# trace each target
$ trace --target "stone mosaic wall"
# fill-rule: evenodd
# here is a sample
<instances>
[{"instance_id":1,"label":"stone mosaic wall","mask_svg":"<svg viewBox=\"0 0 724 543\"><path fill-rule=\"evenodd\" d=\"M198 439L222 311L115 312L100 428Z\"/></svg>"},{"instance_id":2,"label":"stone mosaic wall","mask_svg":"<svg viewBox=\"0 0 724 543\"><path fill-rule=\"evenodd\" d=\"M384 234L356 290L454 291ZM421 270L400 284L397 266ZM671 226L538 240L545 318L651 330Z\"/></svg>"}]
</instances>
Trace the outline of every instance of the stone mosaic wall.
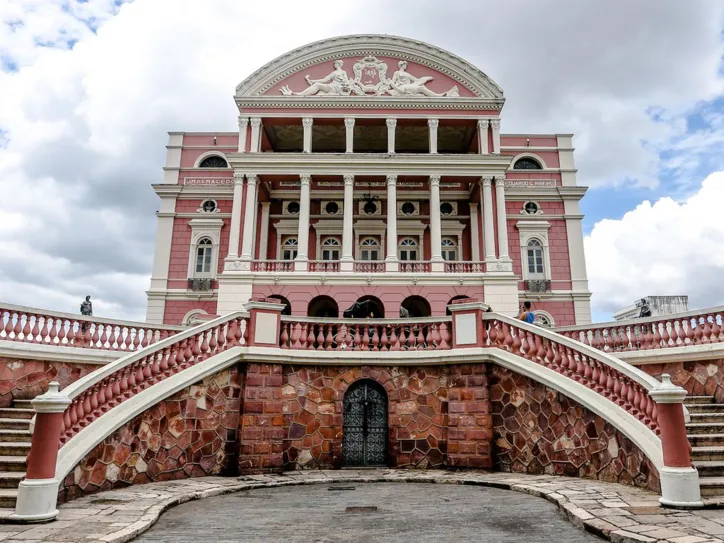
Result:
<instances>
[{"instance_id":1,"label":"stone mosaic wall","mask_svg":"<svg viewBox=\"0 0 724 543\"><path fill-rule=\"evenodd\" d=\"M666 373L670 374L673 382L687 390L690 395L703 395L714 396L717 403L724 403L724 360L704 360L689 362L679 362L663 364L645 364L637 367L643 371L660 380L661 374Z\"/></svg>"},{"instance_id":2,"label":"stone mosaic wall","mask_svg":"<svg viewBox=\"0 0 724 543\"><path fill-rule=\"evenodd\" d=\"M11 407L14 399L32 399L48 390L49 383L54 380L60 383L61 389L89 373L100 367L99 365L49 361L9 358L1 357L0 362L0 407Z\"/></svg>"},{"instance_id":3,"label":"stone mosaic wall","mask_svg":"<svg viewBox=\"0 0 724 543\"><path fill-rule=\"evenodd\" d=\"M206 379L162 401L120 428L98 445L70 472L61 485L59 501L67 501L84 494L135 484L235 472L242 378L237 368L231 368Z\"/></svg>"},{"instance_id":4,"label":"stone mosaic wall","mask_svg":"<svg viewBox=\"0 0 724 543\"><path fill-rule=\"evenodd\" d=\"M581 477L638 486L658 491L659 483L657 470L637 447L611 425L576 402L543 385L498 366L491 366L489 379L494 438L494 453L495 467L503 471L533 474L551 474Z\"/></svg>"},{"instance_id":5,"label":"stone mosaic wall","mask_svg":"<svg viewBox=\"0 0 724 543\"><path fill-rule=\"evenodd\" d=\"M487 373L489 368L484 364L456 366L457 372L450 375L448 397L448 452L447 463L450 467L463 468L492 468L491 442L493 438Z\"/></svg>"}]
</instances>

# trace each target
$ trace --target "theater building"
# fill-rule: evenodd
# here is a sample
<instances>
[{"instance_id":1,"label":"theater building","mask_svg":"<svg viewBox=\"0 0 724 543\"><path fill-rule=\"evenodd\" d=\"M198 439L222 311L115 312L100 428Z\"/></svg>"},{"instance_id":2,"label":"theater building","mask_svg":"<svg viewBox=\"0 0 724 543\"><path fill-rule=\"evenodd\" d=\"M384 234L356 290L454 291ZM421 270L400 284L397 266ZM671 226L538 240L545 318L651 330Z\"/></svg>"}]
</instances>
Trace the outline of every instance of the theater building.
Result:
<instances>
[{"instance_id":1,"label":"theater building","mask_svg":"<svg viewBox=\"0 0 724 543\"><path fill-rule=\"evenodd\" d=\"M447 51L422 42L390 36L358 35L323 40L298 48L266 64L237 85L238 132L170 132L162 182L153 186L160 199L154 267L148 297L148 323L183 324L241 309L252 297L276 298L286 305L285 313L300 316L337 317L355 317L444 316L449 301L471 296L490 305L495 311L512 316L524 300L532 300L539 324L560 326L589 323L591 318L579 203L587 188L577 186L573 138L571 134L514 134L502 132L504 91L477 67Z\"/></svg>"}]
</instances>

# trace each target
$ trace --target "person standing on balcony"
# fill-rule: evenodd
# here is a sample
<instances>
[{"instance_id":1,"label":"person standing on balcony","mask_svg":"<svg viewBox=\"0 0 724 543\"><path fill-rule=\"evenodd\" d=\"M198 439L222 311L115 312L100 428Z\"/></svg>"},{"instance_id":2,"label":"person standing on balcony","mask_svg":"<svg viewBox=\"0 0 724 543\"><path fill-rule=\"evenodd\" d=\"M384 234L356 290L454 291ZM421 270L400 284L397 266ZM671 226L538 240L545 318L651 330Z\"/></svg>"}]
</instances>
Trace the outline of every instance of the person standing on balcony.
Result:
<instances>
[{"instance_id":1,"label":"person standing on balcony","mask_svg":"<svg viewBox=\"0 0 724 543\"><path fill-rule=\"evenodd\" d=\"M530 301L525 301L523 305L520 307L520 311L517 317L518 319L526 322L530 324L533 324L535 320L535 315L532 310L532 305Z\"/></svg>"}]
</instances>

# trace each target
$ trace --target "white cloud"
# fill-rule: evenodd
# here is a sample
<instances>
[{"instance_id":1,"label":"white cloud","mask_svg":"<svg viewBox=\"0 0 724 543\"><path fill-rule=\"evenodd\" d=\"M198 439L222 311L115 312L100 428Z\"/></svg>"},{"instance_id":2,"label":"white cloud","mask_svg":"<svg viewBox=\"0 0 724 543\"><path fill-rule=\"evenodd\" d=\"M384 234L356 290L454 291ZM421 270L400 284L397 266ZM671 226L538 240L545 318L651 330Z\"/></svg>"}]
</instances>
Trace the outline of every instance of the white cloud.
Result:
<instances>
[{"instance_id":1,"label":"white cloud","mask_svg":"<svg viewBox=\"0 0 724 543\"><path fill-rule=\"evenodd\" d=\"M708 176L697 193L683 202L677 202L670 198L662 198L653 204L646 200L619 220L602 220L595 225L590 235L584 240L594 311L610 313L629 305L639 298L650 295L688 295L691 309L724 304L724 223L721 212L724 201L724 172L717 172Z\"/></svg>"}]
</instances>

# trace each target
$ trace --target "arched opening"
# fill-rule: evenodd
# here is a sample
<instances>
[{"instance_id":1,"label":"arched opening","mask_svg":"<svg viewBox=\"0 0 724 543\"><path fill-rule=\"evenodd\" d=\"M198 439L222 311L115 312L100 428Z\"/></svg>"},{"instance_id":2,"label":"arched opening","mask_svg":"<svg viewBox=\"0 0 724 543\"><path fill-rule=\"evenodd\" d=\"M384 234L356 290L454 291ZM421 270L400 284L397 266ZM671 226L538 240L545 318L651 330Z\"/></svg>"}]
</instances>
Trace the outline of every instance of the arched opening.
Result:
<instances>
[{"instance_id":1,"label":"arched opening","mask_svg":"<svg viewBox=\"0 0 724 543\"><path fill-rule=\"evenodd\" d=\"M419 318L431 316L431 310L430 305L426 299L420 296L414 296L406 297L401 304L401 308L407 311L407 312L411 318ZM400 316L406 316L402 310Z\"/></svg>"},{"instance_id":2,"label":"arched opening","mask_svg":"<svg viewBox=\"0 0 724 543\"><path fill-rule=\"evenodd\" d=\"M448 301L447 306L451 305L454 301L466 299L470 299L470 297L466 295L457 295L452 298ZM449 308L446 308L446 315L451 317L452 313Z\"/></svg>"},{"instance_id":3,"label":"arched opening","mask_svg":"<svg viewBox=\"0 0 724 543\"><path fill-rule=\"evenodd\" d=\"M339 310L337 302L332 298L325 295L314 297L308 304L307 316L311 317L326 318L338 318L339 314Z\"/></svg>"},{"instance_id":4,"label":"arched opening","mask_svg":"<svg viewBox=\"0 0 724 543\"><path fill-rule=\"evenodd\" d=\"M201 168L229 168L228 164L226 160L220 156L216 155L212 155L207 157L201 161L198 167Z\"/></svg>"},{"instance_id":5,"label":"arched opening","mask_svg":"<svg viewBox=\"0 0 724 543\"><path fill-rule=\"evenodd\" d=\"M358 299L352 306L345 310L343 314L344 318L353 318L357 319L366 318L384 318L385 315L383 303L376 297L371 295L366 295Z\"/></svg>"},{"instance_id":6,"label":"arched opening","mask_svg":"<svg viewBox=\"0 0 724 543\"><path fill-rule=\"evenodd\" d=\"M266 297L269 299L276 300L281 304L285 304L285 308L282 310L281 315L291 315L291 305L288 299L283 296L279 295L270 295Z\"/></svg>"},{"instance_id":7,"label":"arched opening","mask_svg":"<svg viewBox=\"0 0 724 543\"><path fill-rule=\"evenodd\" d=\"M368 379L361 379L351 384L345 394L343 404L343 454L345 466L352 467L383 466L387 465L387 455L388 403L387 394L383 387L375 381Z\"/></svg>"},{"instance_id":8,"label":"arched opening","mask_svg":"<svg viewBox=\"0 0 724 543\"><path fill-rule=\"evenodd\" d=\"M517 160L514 165L512 169L519 170L541 170L542 168L541 164L537 160L528 157L524 157Z\"/></svg>"}]
</instances>

